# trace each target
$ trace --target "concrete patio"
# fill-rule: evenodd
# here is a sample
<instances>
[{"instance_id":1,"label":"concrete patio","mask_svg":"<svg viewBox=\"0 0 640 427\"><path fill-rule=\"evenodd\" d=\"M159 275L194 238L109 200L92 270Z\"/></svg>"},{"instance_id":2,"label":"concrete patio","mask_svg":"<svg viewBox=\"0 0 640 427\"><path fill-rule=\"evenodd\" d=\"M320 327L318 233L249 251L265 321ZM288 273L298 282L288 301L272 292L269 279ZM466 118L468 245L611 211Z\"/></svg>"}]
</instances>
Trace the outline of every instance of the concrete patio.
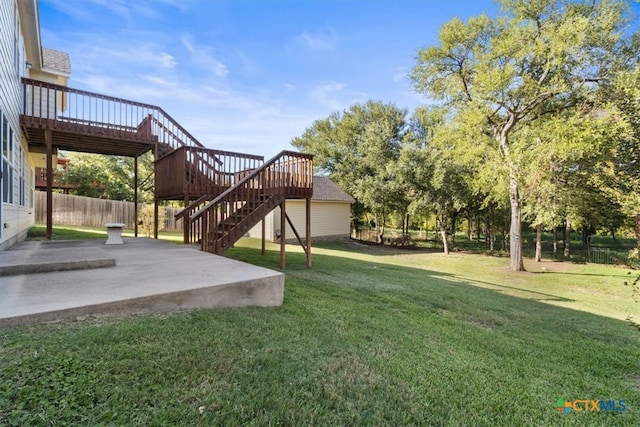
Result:
<instances>
[{"instance_id":1,"label":"concrete patio","mask_svg":"<svg viewBox=\"0 0 640 427\"><path fill-rule=\"evenodd\" d=\"M103 240L21 242L0 254L0 327L7 327L82 317L175 311L187 309L256 306L278 306L282 304L285 274L199 251L197 248L145 238L125 238L123 245L105 245Z\"/></svg>"}]
</instances>

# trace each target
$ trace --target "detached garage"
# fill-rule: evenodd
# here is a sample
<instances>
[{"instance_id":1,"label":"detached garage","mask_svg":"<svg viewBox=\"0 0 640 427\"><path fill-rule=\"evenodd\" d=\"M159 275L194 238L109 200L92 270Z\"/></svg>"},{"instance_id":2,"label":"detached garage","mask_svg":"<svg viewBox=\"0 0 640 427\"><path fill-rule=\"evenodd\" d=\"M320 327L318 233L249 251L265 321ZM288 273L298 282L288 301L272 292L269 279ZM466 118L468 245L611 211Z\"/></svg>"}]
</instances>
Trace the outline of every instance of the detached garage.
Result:
<instances>
[{"instance_id":1,"label":"detached garage","mask_svg":"<svg viewBox=\"0 0 640 427\"><path fill-rule=\"evenodd\" d=\"M355 200L340 188L327 177L313 176L313 196L311 200L311 234L312 240L335 240L349 238L350 234L350 206ZM300 200L287 200L285 209L288 216L302 239L306 239L305 212L305 199ZM281 234L280 229L280 209L276 208L265 217L265 235L267 241L278 242ZM262 238L262 226L260 222L248 232L248 236L256 238ZM295 235L287 222L285 233L286 242L296 241Z\"/></svg>"}]
</instances>

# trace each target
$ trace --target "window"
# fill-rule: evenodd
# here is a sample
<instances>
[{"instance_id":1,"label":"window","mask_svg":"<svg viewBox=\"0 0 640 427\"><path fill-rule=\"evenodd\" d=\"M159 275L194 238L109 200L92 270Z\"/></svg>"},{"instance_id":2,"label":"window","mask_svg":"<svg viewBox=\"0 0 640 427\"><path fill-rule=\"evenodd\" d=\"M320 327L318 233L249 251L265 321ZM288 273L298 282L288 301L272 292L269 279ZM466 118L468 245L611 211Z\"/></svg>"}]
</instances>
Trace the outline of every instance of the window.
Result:
<instances>
[{"instance_id":1,"label":"window","mask_svg":"<svg viewBox=\"0 0 640 427\"><path fill-rule=\"evenodd\" d=\"M19 28L20 22L18 16L17 7L17 3L14 9L15 30L14 35L14 65L17 77L21 75L21 66L20 55L19 42L20 26Z\"/></svg>"},{"instance_id":2,"label":"window","mask_svg":"<svg viewBox=\"0 0 640 427\"><path fill-rule=\"evenodd\" d=\"M15 161L15 167L16 177L15 175L17 201L20 206L25 206L25 198L24 175L25 171L24 164L24 152L21 145L19 141L15 141L16 152Z\"/></svg>"},{"instance_id":3,"label":"window","mask_svg":"<svg viewBox=\"0 0 640 427\"><path fill-rule=\"evenodd\" d=\"M1 136L2 140L3 153L3 157L8 157L9 148L8 131L8 122L6 118L2 113L0 110L0 116L2 116Z\"/></svg>"},{"instance_id":4,"label":"window","mask_svg":"<svg viewBox=\"0 0 640 427\"><path fill-rule=\"evenodd\" d=\"M33 170L29 167L27 154L25 152L24 156L24 163L23 170L25 193L25 202L24 206L31 208L33 207Z\"/></svg>"},{"instance_id":5,"label":"window","mask_svg":"<svg viewBox=\"0 0 640 427\"><path fill-rule=\"evenodd\" d=\"M2 116L2 126L1 133L3 150L2 161L3 173L2 178L3 198L3 202L8 203L13 203L14 199L14 176L13 153L13 140L14 136L13 129L9 126L7 118L0 111L0 116Z\"/></svg>"}]
</instances>

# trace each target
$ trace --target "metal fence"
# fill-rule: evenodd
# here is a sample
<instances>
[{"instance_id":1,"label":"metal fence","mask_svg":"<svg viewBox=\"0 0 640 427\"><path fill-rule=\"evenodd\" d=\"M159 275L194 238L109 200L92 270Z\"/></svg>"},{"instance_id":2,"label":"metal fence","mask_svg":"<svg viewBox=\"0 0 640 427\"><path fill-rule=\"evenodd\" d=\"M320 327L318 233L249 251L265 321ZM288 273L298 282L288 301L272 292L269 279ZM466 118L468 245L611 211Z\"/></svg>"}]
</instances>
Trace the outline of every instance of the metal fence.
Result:
<instances>
[{"instance_id":1,"label":"metal fence","mask_svg":"<svg viewBox=\"0 0 640 427\"><path fill-rule=\"evenodd\" d=\"M613 248L603 247L590 247L588 253L588 262L598 264L626 264L628 260L628 256L626 252L621 252Z\"/></svg>"}]
</instances>

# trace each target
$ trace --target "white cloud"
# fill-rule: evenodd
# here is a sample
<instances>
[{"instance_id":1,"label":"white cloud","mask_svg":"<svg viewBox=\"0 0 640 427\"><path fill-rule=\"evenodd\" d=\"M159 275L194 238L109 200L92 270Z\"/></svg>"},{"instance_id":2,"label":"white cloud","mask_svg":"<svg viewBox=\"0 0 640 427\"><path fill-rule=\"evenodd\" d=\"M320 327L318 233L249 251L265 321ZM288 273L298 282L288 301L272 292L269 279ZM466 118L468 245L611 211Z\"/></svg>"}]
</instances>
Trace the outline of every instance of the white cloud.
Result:
<instances>
[{"instance_id":1,"label":"white cloud","mask_svg":"<svg viewBox=\"0 0 640 427\"><path fill-rule=\"evenodd\" d=\"M330 51L336 49L339 41L338 37L335 31L332 29L325 33L310 33L306 31L299 34L295 37L296 41L304 46L308 49L315 51Z\"/></svg>"},{"instance_id":2,"label":"white cloud","mask_svg":"<svg viewBox=\"0 0 640 427\"><path fill-rule=\"evenodd\" d=\"M313 89L310 93L310 97L317 102L329 107L335 110L341 109L343 104L337 99L335 95L339 94L347 86L343 83L340 83L331 81L323 84Z\"/></svg>"},{"instance_id":3,"label":"white cloud","mask_svg":"<svg viewBox=\"0 0 640 427\"><path fill-rule=\"evenodd\" d=\"M252 76L262 73L262 66L257 62L240 49L236 48L235 53L240 65L240 70L243 74Z\"/></svg>"},{"instance_id":4,"label":"white cloud","mask_svg":"<svg viewBox=\"0 0 640 427\"><path fill-rule=\"evenodd\" d=\"M133 19L133 15L130 7L132 3L121 0L92 0L93 3L106 8L112 13L119 17L127 22L131 22Z\"/></svg>"},{"instance_id":5,"label":"white cloud","mask_svg":"<svg viewBox=\"0 0 640 427\"><path fill-rule=\"evenodd\" d=\"M47 3L53 8L73 18L80 20L86 20L93 19L91 12L86 9L82 3L70 2L67 0L46 0Z\"/></svg>"},{"instance_id":6,"label":"white cloud","mask_svg":"<svg viewBox=\"0 0 640 427\"><path fill-rule=\"evenodd\" d=\"M176 65L176 61L174 57L166 52L163 52L158 55L159 63L165 68L172 68Z\"/></svg>"},{"instance_id":7,"label":"white cloud","mask_svg":"<svg viewBox=\"0 0 640 427\"><path fill-rule=\"evenodd\" d=\"M76 62L84 66L94 63L100 63L103 70L109 70L112 66L114 71L122 70L151 69L157 68L166 69L173 69L177 62L174 56L153 42L125 42L120 37L107 40L98 38L91 34L87 34L83 36L83 42L75 45L68 45L65 50L69 52L73 66Z\"/></svg>"},{"instance_id":8,"label":"white cloud","mask_svg":"<svg viewBox=\"0 0 640 427\"><path fill-rule=\"evenodd\" d=\"M191 36L190 35L186 35L181 38L181 41L186 50L190 53L193 63L202 68L211 71L215 77L224 78L229 74L229 69L224 63L214 57L214 55L210 52L214 49L209 46L195 44Z\"/></svg>"},{"instance_id":9,"label":"white cloud","mask_svg":"<svg viewBox=\"0 0 640 427\"><path fill-rule=\"evenodd\" d=\"M405 67L399 66L394 69L393 72L392 80L397 83L403 83L401 82L407 83L409 80L409 70Z\"/></svg>"}]
</instances>

